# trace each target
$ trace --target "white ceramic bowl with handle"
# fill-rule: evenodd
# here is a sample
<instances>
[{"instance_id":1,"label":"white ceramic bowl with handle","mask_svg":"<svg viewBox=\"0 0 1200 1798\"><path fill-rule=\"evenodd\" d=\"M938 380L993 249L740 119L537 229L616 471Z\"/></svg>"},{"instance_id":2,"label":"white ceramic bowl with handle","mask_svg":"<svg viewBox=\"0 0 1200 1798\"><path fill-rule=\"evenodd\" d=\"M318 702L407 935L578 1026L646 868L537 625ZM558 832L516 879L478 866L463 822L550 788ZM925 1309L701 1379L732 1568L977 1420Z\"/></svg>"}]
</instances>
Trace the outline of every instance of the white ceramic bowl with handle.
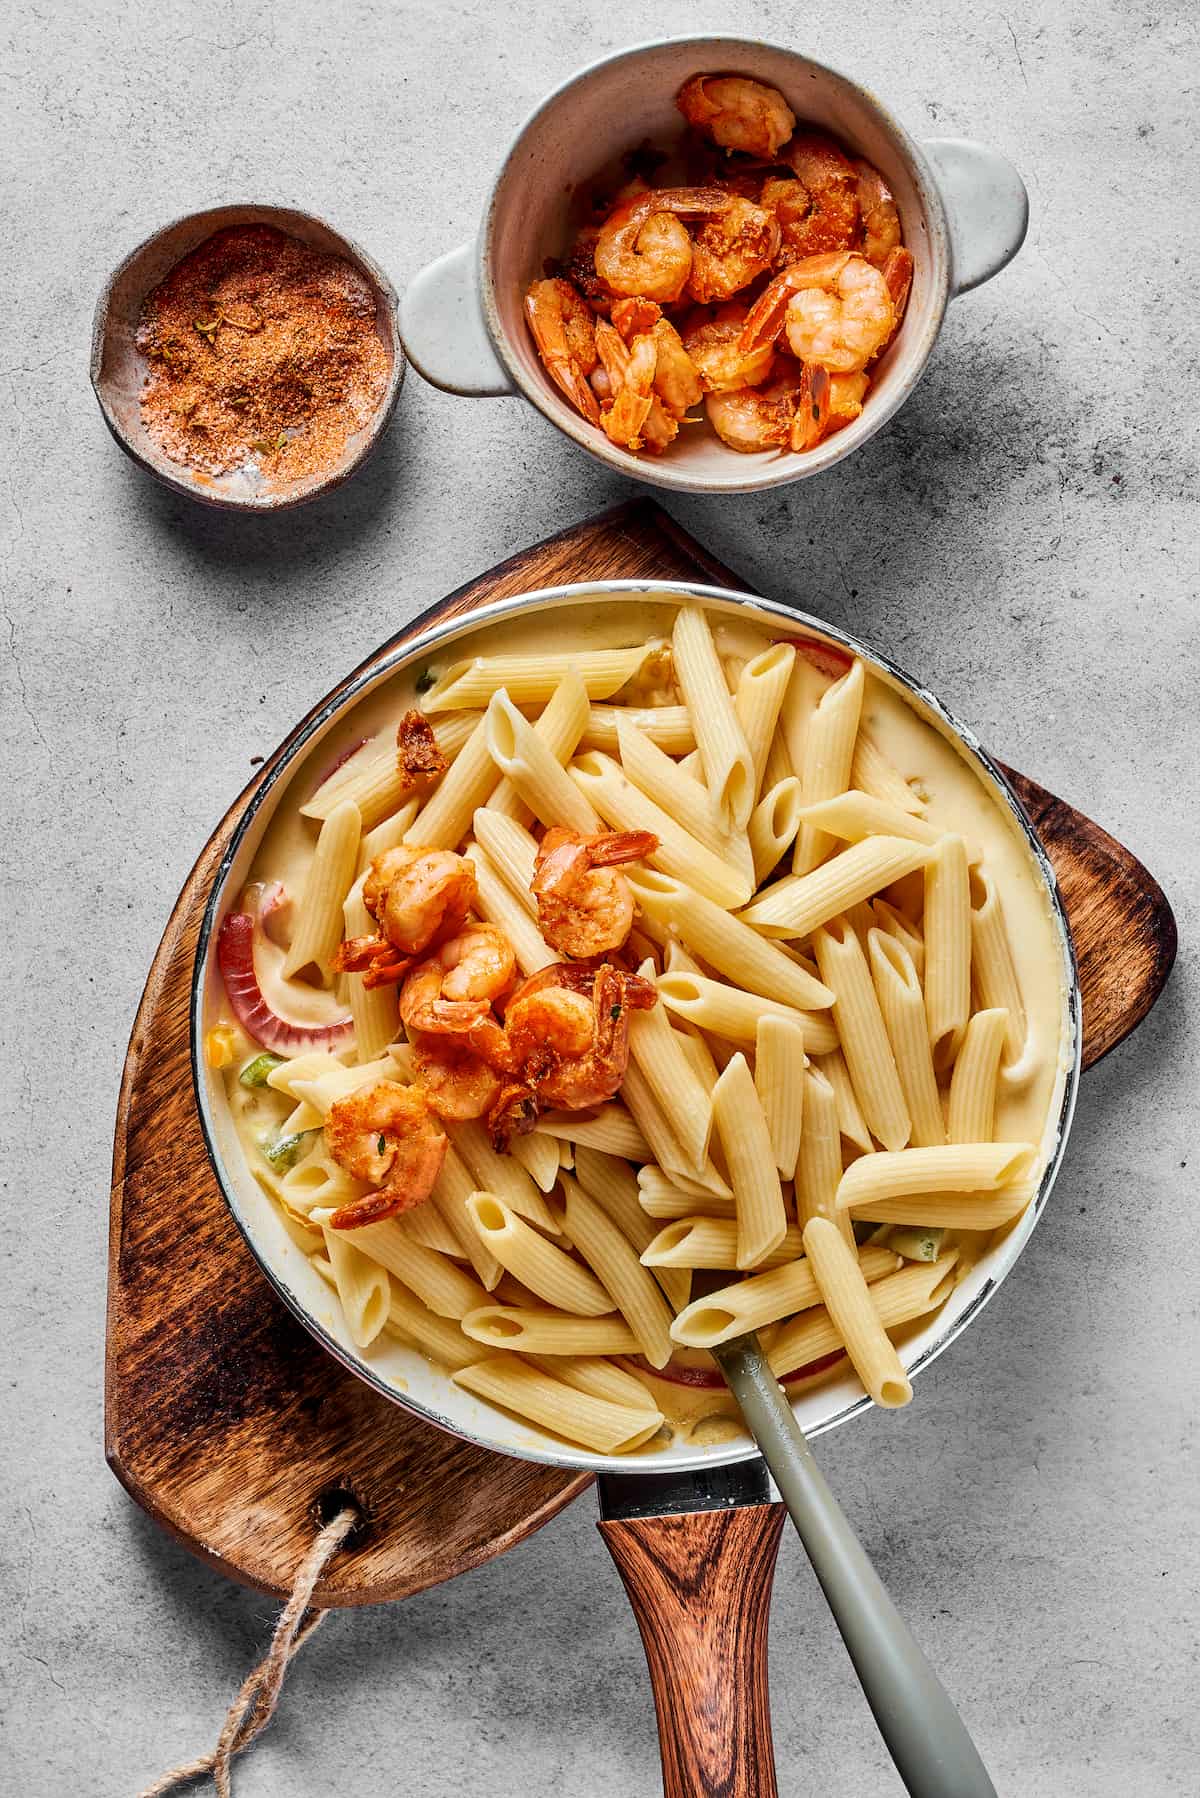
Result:
<instances>
[{"instance_id":1,"label":"white ceramic bowl with handle","mask_svg":"<svg viewBox=\"0 0 1200 1798\"><path fill-rule=\"evenodd\" d=\"M793 50L729 36L683 37L623 50L583 69L545 99L521 128L492 185L478 237L427 266L413 280L400 304L401 332L408 357L421 376L445 391L476 398L520 392L571 439L609 466L651 484L696 494L773 488L828 469L872 436L902 405L925 369L949 300L999 273L1019 250L1028 224L1028 198L1021 178L1006 157L976 142L948 138L917 143L873 95L849 78ZM543 369L522 314L527 285L542 275L544 260L561 254L571 237L574 188L644 142L670 143L684 130L674 97L687 78L700 72L748 75L780 89L800 121L829 132L880 171L895 195L916 270L901 331L878 365L861 417L807 453L741 454L704 429L685 431L664 456L635 455L614 445L570 406Z\"/></svg>"}]
</instances>

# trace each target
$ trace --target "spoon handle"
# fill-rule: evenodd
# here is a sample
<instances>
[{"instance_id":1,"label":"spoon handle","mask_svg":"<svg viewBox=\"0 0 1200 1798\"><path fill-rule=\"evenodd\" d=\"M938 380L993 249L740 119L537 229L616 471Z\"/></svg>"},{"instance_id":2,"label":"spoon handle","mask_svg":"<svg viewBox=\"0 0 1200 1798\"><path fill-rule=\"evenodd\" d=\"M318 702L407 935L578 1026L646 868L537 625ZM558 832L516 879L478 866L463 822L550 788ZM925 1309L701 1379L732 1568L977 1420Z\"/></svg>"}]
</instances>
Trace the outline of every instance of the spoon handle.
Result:
<instances>
[{"instance_id":1,"label":"spoon handle","mask_svg":"<svg viewBox=\"0 0 1200 1798\"><path fill-rule=\"evenodd\" d=\"M962 1721L889 1596L818 1467L784 1393L751 1334L713 1351L764 1458L818 1577L882 1735L911 1798L996 1798L995 1788Z\"/></svg>"}]
</instances>

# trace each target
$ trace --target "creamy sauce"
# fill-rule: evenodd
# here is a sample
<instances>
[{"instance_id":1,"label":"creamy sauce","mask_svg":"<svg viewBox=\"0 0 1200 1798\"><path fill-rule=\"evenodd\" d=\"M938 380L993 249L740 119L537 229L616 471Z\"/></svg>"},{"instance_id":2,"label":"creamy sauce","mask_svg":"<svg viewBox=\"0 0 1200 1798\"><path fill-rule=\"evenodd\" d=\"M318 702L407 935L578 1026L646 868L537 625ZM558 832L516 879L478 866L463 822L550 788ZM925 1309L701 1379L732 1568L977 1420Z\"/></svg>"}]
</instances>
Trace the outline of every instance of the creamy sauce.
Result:
<instances>
[{"instance_id":1,"label":"creamy sauce","mask_svg":"<svg viewBox=\"0 0 1200 1798\"><path fill-rule=\"evenodd\" d=\"M906 690L881 671L868 672L862 722L924 802L928 819L978 844L1000 893L1010 943L1024 1001L1029 1035L1020 1084L1000 1083L994 1132L998 1140L1031 1141L1037 1150L1027 1175L1032 1191L1050 1156L1070 1060L1060 942L1044 880L1023 835L1008 811L937 719L926 716ZM364 737L391 738L399 715L419 703L415 683L426 668L439 672L470 656L620 647L670 635L677 597L626 603L602 594L595 601L510 617L443 645L399 672L344 715L292 773L254 859L252 880L280 880L295 897L302 889L318 827L298 813L340 754ZM733 1400L720 1390L676 1385L642 1371L677 1443L711 1447L742 1434ZM263 1178L258 1143L277 1129L293 1102L264 1088L248 1093L237 1082L237 1071L257 1046L241 1037L225 1082L249 1165ZM260 944L259 977L269 1005L296 1023L325 1023L345 1009L339 995L281 977L282 951ZM747 660L790 629L782 619L775 629L719 613L711 616L720 652L727 663ZM960 1276L987 1249L991 1236L963 1237ZM638 693L636 704L652 704L670 695ZM644 1452L662 1448L657 1438Z\"/></svg>"}]
</instances>

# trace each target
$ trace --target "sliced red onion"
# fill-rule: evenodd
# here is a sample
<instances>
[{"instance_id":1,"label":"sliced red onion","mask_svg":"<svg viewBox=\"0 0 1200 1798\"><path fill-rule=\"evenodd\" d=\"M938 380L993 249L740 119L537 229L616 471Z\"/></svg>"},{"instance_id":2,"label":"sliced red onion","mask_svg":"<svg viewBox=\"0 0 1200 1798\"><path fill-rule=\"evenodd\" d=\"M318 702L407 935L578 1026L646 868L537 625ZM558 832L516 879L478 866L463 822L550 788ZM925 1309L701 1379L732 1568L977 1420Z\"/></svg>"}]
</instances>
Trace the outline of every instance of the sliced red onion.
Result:
<instances>
[{"instance_id":1,"label":"sliced red onion","mask_svg":"<svg viewBox=\"0 0 1200 1798\"><path fill-rule=\"evenodd\" d=\"M792 647L822 673L834 680L841 678L851 667L854 659L850 652L821 640L805 636L794 636L776 640Z\"/></svg>"},{"instance_id":2,"label":"sliced red onion","mask_svg":"<svg viewBox=\"0 0 1200 1798\"><path fill-rule=\"evenodd\" d=\"M354 1027L350 1015L326 1025L300 1026L283 1019L270 1008L263 995L254 966L255 919L250 912L232 912L225 917L218 936L218 964L234 1014L246 1032L264 1048L287 1057L314 1050L336 1050L344 1046Z\"/></svg>"}]
</instances>

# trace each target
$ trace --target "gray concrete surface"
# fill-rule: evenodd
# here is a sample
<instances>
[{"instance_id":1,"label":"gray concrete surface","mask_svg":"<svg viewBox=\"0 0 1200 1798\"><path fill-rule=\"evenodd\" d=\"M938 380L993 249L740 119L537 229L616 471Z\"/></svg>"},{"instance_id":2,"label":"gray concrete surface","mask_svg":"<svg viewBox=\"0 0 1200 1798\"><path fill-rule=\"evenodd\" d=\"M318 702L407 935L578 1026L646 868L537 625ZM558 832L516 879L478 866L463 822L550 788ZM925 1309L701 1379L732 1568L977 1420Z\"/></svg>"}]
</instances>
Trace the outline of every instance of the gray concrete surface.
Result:
<instances>
[{"instance_id":1,"label":"gray concrete surface","mask_svg":"<svg viewBox=\"0 0 1200 1798\"><path fill-rule=\"evenodd\" d=\"M159 1534L116 1486L100 1454L107 1167L120 1062L142 980L178 885L225 803L300 712L393 628L472 572L629 491L561 440L522 402L455 402L410 379L386 448L352 487L299 515L264 524L220 519L155 489L110 444L85 381L90 312L104 274L142 235L181 210L227 198L277 197L323 212L374 251L399 282L467 233L507 134L545 88L594 55L641 37L713 26L791 39L876 86L918 133L976 135L1008 151L1029 178L1034 215L1028 247L1004 277L955 305L927 379L906 412L848 467L771 497L670 503L675 514L762 589L850 626L926 676L993 748L1111 827L1160 875L1177 908L1184 950L1168 994L1137 1036L1086 1079L1066 1173L1020 1270L977 1326L924 1378L904 1419L876 1415L821 1445L821 1459L903 1609L957 1696L1007 1798L1166 1798L1200 1790L1195 1711L1196 780L1195 289L1195 11L1178 3L790 8L774 0L578 10L530 6L163 2L150 10L81 2L6 14L0 505L4 774L4 1413L3 1787L17 1795L134 1794L159 1768L210 1743L228 1698L266 1638L271 1606L223 1583ZM335 1617L298 1664L278 1721L236 1777L241 1794L450 1795L477 1783L503 1798L656 1791L652 1719L639 1642L585 1500L507 1559L398 1608ZM785 1794L899 1792L797 1544L785 1541L772 1632L775 1726Z\"/></svg>"}]
</instances>

